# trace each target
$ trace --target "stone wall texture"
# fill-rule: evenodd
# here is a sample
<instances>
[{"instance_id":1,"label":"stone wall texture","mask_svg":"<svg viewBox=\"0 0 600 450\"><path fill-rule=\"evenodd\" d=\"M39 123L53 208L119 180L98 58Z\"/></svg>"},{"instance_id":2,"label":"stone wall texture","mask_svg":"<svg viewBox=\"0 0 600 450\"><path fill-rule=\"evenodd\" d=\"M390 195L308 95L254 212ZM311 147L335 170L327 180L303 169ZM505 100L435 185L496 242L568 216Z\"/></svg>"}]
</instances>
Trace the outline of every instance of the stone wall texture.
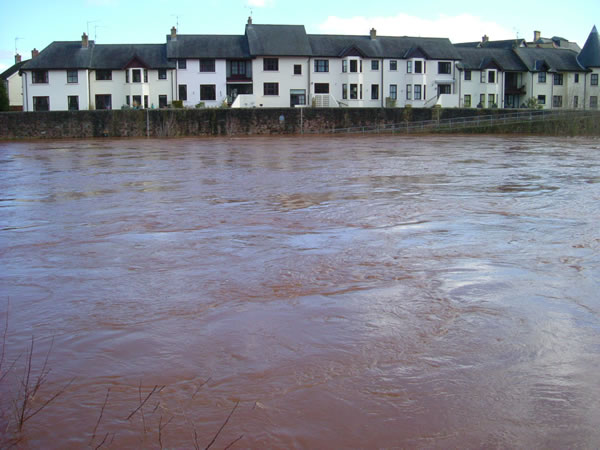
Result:
<instances>
[{"instance_id":1,"label":"stone wall texture","mask_svg":"<svg viewBox=\"0 0 600 450\"><path fill-rule=\"evenodd\" d=\"M225 109L208 109L119 110L103 111L6 112L0 114L0 139L130 137L227 136L236 135L272 135L328 132L335 129L403 124L429 120L503 114L510 111L503 109L457 109L383 108L321 108ZM589 117L573 116L573 120L566 118L558 121L527 123L517 125L474 128L457 131L469 133L535 133L561 135L600 135L600 111Z\"/></svg>"}]
</instances>

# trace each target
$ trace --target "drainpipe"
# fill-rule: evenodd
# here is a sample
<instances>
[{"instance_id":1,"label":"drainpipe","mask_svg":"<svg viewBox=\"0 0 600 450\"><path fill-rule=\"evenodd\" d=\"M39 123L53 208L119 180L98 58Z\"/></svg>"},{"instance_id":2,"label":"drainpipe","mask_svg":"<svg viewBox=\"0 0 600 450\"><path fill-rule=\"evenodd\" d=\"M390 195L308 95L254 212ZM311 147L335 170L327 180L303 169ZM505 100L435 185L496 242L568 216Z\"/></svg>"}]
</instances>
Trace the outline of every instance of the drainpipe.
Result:
<instances>
[{"instance_id":1,"label":"drainpipe","mask_svg":"<svg viewBox=\"0 0 600 450\"><path fill-rule=\"evenodd\" d=\"M307 88L306 105L307 107L310 103L311 105L310 98L310 57L308 57L307 60L307 75L308 73L307 82Z\"/></svg>"},{"instance_id":2,"label":"drainpipe","mask_svg":"<svg viewBox=\"0 0 600 450\"><path fill-rule=\"evenodd\" d=\"M583 104L583 108L585 111L586 107L586 101L587 83L587 71L584 75L584 89Z\"/></svg>"},{"instance_id":3,"label":"drainpipe","mask_svg":"<svg viewBox=\"0 0 600 450\"><path fill-rule=\"evenodd\" d=\"M88 110L90 109L91 105L91 91L90 76L90 72L92 72L88 69L86 69L87 78L88 84L87 82L88 101Z\"/></svg>"},{"instance_id":4,"label":"drainpipe","mask_svg":"<svg viewBox=\"0 0 600 450\"><path fill-rule=\"evenodd\" d=\"M27 78L27 73L23 71L22 78L22 83L24 90L25 95L24 96L24 109L25 111L29 111L28 101L28 97Z\"/></svg>"},{"instance_id":5,"label":"drainpipe","mask_svg":"<svg viewBox=\"0 0 600 450\"><path fill-rule=\"evenodd\" d=\"M384 91L385 93L384 84L384 60L382 57L381 62L381 106L382 108L385 106L384 103Z\"/></svg>"},{"instance_id":6,"label":"drainpipe","mask_svg":"<svg viewBox=\"0 0 600 450\"><path fill-rule=\"evenodd\" d=\"M554 75L552 76L551 93L551 99L550 99L552 103L551 104L551 109L554 109L553 100L554 82Z\"/></svg>"}]
</instances>

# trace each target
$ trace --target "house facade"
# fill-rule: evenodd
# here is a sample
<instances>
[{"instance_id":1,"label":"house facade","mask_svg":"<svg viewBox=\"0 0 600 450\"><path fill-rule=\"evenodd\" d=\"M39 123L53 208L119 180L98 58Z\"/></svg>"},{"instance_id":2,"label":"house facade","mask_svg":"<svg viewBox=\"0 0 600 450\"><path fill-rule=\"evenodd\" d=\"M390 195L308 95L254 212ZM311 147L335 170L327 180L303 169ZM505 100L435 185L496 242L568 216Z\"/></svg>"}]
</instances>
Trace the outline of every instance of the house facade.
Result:
<instances>
[{"instance_id":1,"label":"house facade","mask_svg":"<svg viewBox=\"0 0 600 450\"><path fill-rule=\"evenodd\" d=\"M0 74L0 82L4 83L9 97L9 108L13 111L19 111L23 110L23 93L21 76L19 72L21 68L27 61L21 61L21 55L17 54L15 56L15 64Z\"/></svg>"},{"instance_id":2,"label":"house facade","mask_svg":"<svg viewBox=\"0 0 600 450\"><path fill-rule=\"evenodd\" d=\"M27 111L81 109L146 108L166 107L177 100L185 107L308 107L424 107L511 108L539 106L548 109L598 108L600 64L600 40L595 26L580 52L569 46L530 46L523 40L490 41L485 35L481 42L454 44L444 38L378 36L373 28L368 35L337 35L307 34L303 25L254 25L250 18L243 35L179 35L173 26L165 44L96 44L84 34L81 41L54 42L19 69L22 76L23 109Z\"/></svg>"}]
</instances>

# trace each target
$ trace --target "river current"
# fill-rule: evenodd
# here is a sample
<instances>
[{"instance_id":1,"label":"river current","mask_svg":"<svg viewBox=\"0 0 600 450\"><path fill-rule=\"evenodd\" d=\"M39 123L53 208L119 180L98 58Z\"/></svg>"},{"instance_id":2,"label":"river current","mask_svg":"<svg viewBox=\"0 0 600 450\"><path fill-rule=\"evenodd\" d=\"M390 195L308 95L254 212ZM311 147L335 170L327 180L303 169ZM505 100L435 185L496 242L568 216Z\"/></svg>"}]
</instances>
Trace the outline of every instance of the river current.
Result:
<instances>
[{"instance_id":1,"label":"river current","mask_svg":"<svg viewBox=\"0 0 600 450\"><path fill-rule=\"evenodd\" d=\"M148 140L0 142L0 319L4 330L0 422L5 442L17 436L20 448L187 448L213 446L239 448L596 448L600 442L600 140L589 138L446 136L423 137L375 136ZM32 412L58 392L64 391L25 423L21 434L13 432L32 338L31 381L42 371L46 355L48 373L30 406Z\"/></svg>"}]
</instances>

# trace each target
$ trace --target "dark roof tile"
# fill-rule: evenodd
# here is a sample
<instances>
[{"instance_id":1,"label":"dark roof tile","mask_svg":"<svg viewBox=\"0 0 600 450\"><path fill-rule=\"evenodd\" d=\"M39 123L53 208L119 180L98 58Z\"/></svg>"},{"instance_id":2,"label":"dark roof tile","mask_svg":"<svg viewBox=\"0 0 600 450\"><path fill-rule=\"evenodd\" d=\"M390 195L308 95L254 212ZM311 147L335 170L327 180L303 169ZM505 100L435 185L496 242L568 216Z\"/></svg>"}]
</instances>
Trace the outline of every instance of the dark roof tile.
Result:
<instances>
[{"instance_id":1,"label":"dark roof tile","mask_svg":"<svg viewBox=\"0 0 600 450\"><path fill-rule=\"evenodd\" d=\"M587 38L586 42L577 59L581 65L587 68L596 67L600 67L600 38L595 25Z\"/></svg>"}]
</instances>

